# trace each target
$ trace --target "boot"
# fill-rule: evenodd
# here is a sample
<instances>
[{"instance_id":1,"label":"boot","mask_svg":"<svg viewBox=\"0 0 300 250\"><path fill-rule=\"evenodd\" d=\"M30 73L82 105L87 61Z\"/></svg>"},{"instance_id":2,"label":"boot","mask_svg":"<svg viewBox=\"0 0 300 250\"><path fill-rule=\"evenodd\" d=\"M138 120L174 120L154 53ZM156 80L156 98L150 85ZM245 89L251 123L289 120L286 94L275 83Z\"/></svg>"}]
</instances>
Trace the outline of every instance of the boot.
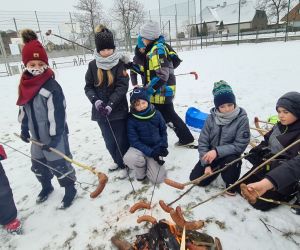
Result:
<instances>
[{"instance_id":1,"label":"boot","mask_svg":"<svg viewBox=\"0 0 300 250\"><path fill-rule=\"evenodd\" d=\"M65 194L63 198L63 199L59 208L61 209L65 209L71 206L72 203L77 193L77 191L74 186L74 182L73 184L66 186L65 187Z\"/></svg>"},{"instance_id":2,"label":"boot","mask_svg":"<svg viewBox=\"0 0 300 250\"><path fill-rule=\"evenodd\" d=\"M297 186L296 200L293 205L297 205L300 206L300 181L299 183L298 181ZM292 207L291 210L294 214L300 215L300 208L296 208Z\"/></svg>"},{"instance_id":3,"label":"boot","mask_svg":"<svg viewBox=\"0 0 300 250\"><path fill-rule=\"evenodd\" d=\"M51 180L50 182L42 183L42 189L40 193L39 193L37 197L36 202L38 204L45 202L48 198L48 196L52 193L54 189L51 183Z\"/></svg>"},{"instance_id":4,"label":"boot","mask_svg":"<svg viewBox=\"0 0 300 250\"><path fill-rule=\"evenodd\" d=\"M9 223L5 225L4 224L4 229L8 232L14 234L22 234L22 225L19 219L15 218L17 219L15 219Z\"/></svg>"}]
</instances>

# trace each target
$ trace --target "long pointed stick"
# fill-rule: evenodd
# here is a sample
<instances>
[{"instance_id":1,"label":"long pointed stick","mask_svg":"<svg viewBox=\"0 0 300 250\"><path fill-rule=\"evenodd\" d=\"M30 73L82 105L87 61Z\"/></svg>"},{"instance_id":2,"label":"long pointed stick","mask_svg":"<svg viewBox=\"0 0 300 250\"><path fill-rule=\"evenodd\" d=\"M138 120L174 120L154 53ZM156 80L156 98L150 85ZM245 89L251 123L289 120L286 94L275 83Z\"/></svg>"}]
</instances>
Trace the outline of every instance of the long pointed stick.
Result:
<instances>
[{"instance_id":1,"label":"long pointed stick","mask_svg":"<svg viewBox=\"0 0 300 250\"><path fill-rule=\"evenodd\" d=\"M251 172L247 175L230 186L222 191L201 202L191 207L190 210L191 210L213 199L223 194L227 191L241 183L248 178L254 174L264 166L292 147L300 143L300 139L297 140L289 145L267 160L258 166Z\"/></svg>"}]
</instances>

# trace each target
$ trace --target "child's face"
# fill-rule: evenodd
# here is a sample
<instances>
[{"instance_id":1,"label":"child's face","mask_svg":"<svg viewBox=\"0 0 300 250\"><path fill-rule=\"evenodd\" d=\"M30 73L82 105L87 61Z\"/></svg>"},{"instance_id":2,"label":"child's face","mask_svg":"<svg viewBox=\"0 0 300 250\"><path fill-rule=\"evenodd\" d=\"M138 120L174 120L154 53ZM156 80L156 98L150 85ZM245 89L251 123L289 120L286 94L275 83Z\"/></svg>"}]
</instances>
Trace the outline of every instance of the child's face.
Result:
<instances>
[{"instance_id":1,"label":"child's face","mask_svg":"<svg viewBox=\"0 0 300 250\"><path fill-rule=\"evenodd\" d=\"M137 100L134 104L134 109L139 112L144 110L148 108L148 102L146 100L141 99Z\"/></svg>"},{"instance_id":2,"label":"child's face","mask_svg":"<svg viewBox=\"0 0 300 250\"><path fill-rule=\"evenodd\" d=\"M44 72L44 71L47 67L47 64L44 62L40 60L30 60L26 65L27 70L33 75L35 76L40 74Z\"/></svg>"},{"instance_id":3,"label":"child's face","mask_svg":"<svg viewBox=\"0 0 300 250\"><path fill-rule=\"evenodd\" d=\"M278 107L277 110L279 119L281 123L281 124L285 125L289 125L293 123L297 120L297 117L292 114L292 113L285 109L281 107Z\"/></svg>"},{"instance_id":4,"label":"child's face","mask_svg":"<svg viewBox=\"0 0 300 250\"><path fill-rule=\"evenodd\" d=\"M232 112L234 109L235 108L233 103L226 103L218 107L218 109L221 113L225 113Z\"/></svg>"},{"instance_id":5,"label":"child's face","mask_svg":"<svg viewBox=\"0 0 300 250\"><path fill-rule=\"evenodd\" d=\"M152 42L153 41L143 38L142 39L142 40L145 46L146 46Z\"/></svg>"},{"instance_id":6,"label":"child's face","mask_svg":"<svg viewBox=\"0 0 300 250\"><path fill-rule=\"evenodd\" d=\"M104 58L109 56L113 54L114 50L115 49L102 49L104 50L100 50L99 54L103 57L104 57Z\"/></svg>"}]
</instances>

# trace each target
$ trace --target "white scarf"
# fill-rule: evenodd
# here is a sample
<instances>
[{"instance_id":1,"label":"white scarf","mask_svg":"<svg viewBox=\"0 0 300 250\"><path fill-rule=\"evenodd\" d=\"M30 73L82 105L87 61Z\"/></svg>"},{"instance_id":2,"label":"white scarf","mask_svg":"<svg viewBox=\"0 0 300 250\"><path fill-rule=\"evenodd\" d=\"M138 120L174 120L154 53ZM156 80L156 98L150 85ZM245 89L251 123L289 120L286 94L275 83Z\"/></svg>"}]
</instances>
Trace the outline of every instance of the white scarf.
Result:
<instances>
[{"instance_id":1,"label":"white scarf","mask_svg":"<svg viewBox=\"0 0 300 250\"><path fill-rule=\"evenodd\" d=\"M105 70L109 70L118 64L119 60L121 60L125 63L126 63L130 60L129 59L125 54L119 53L116 49L113 54L107 57L102 57L95 49L94 54L94 59L95 57L97 67L102 69Z\"/></svg>"}]
</instances>

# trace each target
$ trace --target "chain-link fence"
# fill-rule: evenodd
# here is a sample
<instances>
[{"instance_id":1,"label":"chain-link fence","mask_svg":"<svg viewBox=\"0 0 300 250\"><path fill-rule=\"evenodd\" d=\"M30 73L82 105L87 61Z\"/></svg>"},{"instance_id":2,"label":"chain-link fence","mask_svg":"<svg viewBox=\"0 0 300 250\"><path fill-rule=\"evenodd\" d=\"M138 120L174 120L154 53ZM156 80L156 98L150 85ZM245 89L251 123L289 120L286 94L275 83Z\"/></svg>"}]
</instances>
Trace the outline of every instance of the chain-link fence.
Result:
<instances>
[{"instance_id":1,"label":"chain-link fence","mask_svg":"<svg viewBox=\"0 0 300 250\"><path fill-rule=\"evenodd\" d=\"M152 10L145 10L144 20L154 20L160 23L161 30L167 41L178 50L187 50L205 47L214 44L220 45L227 44L252 43L270 41L300 39L300 5L299 0L288 0L280 1L287 3L278 16L270 11L272 0L259 0L259 2L269 4L264 6L260 5L254 0L189 0L185 1L181 0L157 0L156 9ZM93 33L87 34L77 18L79 13L69 12L12 11L0 11L0 63L14 61L20 61L19 31L28 27L36 31L41 41L49 53L49 58L73 56L65 65L78 65L83 57L86 61L86 54L92 53L88 50L94 48ZM116 42L120 50L125 49L123 30L117 30L115 21L109 20L107 26L115 32ZM131 35L133 47L134 46L141 23ZM7 69L3 68L3 63L0 72L12 73ZM54 35L46 36L47 30L51 30ZM76 45L72 41L89 48L85 49ZM78 60L76 64L74 58Z\"/></svg>"}]
</instances>

